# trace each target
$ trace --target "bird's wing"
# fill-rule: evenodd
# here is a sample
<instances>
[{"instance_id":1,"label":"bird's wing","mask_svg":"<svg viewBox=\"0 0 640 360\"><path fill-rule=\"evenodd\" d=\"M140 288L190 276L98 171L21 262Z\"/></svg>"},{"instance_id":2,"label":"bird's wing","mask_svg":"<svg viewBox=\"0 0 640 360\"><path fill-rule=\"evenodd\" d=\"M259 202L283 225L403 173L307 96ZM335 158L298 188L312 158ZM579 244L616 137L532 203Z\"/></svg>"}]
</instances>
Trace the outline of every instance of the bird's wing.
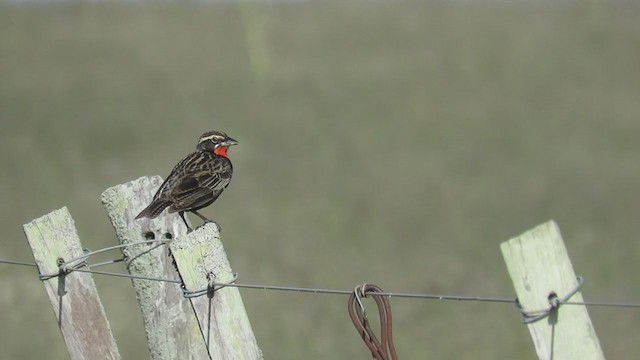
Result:
<instances>
[{"instance_id":1,"label":"bird's wing","mask_svg":"<svg viewBox=\"0 0 640 360\"><path fill-rule=\"evenodd\" d=\"M173 190L176 186L176 183L185 175L189 173L188 170L198 163L201 162L200 157L198 152L194 152L189 154L179 161L174 167L168 176L166 177L154 196L154 201L162 199L165 200L170 200L170 195Z\"/></svg>"},{"instance_id":2,"label":"bird's wing","mask_svg":"<svg viewBox=\"0 0 640 360\"><path fill-rule=\"evenodd\" d=\"M178 177L179 181L171 190L169 196L174 205L170 206L172 211L184 211L190 209L197 209L215 200L219 195L229 184L232 174L232 170L230 162L226 159L216 159L216 161L210 161L197 164L199 166L187 166L183 167L184 172Z\"/></svg>"}]
</instances>

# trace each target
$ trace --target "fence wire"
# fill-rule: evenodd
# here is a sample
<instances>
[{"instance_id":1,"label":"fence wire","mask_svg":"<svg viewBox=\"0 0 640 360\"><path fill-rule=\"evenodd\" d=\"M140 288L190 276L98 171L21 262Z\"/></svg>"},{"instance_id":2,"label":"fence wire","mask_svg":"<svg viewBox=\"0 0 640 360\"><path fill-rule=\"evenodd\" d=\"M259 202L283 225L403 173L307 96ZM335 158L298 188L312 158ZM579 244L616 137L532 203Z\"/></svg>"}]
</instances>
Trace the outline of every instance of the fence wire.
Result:
<instances>
[{"instance_id":1,"label":"fence wire","mask_svg":"<svg viewBox=\"0 0 640 360\"><path fill-rule=\"evenodd\" d=\"M392 298L404 298L466 302L484 302L517 304L517 299L513 297L495 297L473 296L442 294L395 292L371 292L364 295L378 296ZM98 270L92 268L125 261L121 258L94 264L83 263L88 257L88 253L83 256L62 264L68 272L79 272L107 276L149 281L156 281L181 284L180 280L144 276ZM322 294L329 294L349 296L353 293L353 289L345 290L338 289L303 287L276 285L250 284L233 282L221 283L215 282L211 284L217 288L226 287L233 287L247 289ZM640 308L640 303L632 302L598 301L565 301L562 305L572 305L594 307L633 308ZM19 266L38 267L33 263L21 261L0 259L0 263ZM54 274L40 274L39 279L44 280L58 276L59 272ZM115 246L89 253L89 255L123 247ZM184 289L185 294L198 292L204 293L207 289L189 290ZM67 265L74 263L73 268ZM84 267L76 267L82 263ZM147 241L143 243L149 243L155 241ZM140 245L140 243L135 243L134 245Z\"/></svg>"}]
</instances>

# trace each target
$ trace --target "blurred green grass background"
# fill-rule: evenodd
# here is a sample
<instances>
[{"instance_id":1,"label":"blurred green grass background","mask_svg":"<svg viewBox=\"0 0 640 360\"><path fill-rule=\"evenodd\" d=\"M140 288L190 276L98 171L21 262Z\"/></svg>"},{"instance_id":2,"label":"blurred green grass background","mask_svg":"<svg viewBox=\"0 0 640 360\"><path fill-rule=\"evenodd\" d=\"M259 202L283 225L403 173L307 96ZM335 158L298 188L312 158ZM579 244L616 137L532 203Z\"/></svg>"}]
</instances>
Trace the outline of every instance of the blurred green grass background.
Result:
<instances>
[{"instance_id":1,"label":"blurred green grass background","mask_svg":"<svg viewBox=\"0 0 640 360\"><path fill-rule=\"evenodd\" d=\"M387 290L485 296L514 296L498 244L552 217L559 223L576 271L587 278L582 292L587 300L636 301L640 300L638 221L640 199L638 158L640 125L640 4L591 1L557 4L511 3L373 2L360 1L275 4L59 4L43 6L0 5L0 223L5 231L0 247L0 259L33 260L20 225L54 209L68 205L85 246L96 249L117 243L98 197L105 188L146 175L166 175L177 160L192 150L199 134L210 129L223 130L241 142L229 152L236 169L230 189L205 212L224 226L223 239L230 261L244 283L349 289L364 282L374 282ZM533 344L515 309L508 305L393 299L394 333L399 354L404 359L535 359ZM259 343L267 359L366 359L370 356L347 318L346 297L242 290L243 299ZM2 359L64 359L68 357L44 292L32 269L0 265L0 346ZM99 277L96 281L124 359L149 357L133 290L128 280ZM592 308L590 312L606 356L615 360L640 353L638 310Z\"/></svg>"}]
</instances>

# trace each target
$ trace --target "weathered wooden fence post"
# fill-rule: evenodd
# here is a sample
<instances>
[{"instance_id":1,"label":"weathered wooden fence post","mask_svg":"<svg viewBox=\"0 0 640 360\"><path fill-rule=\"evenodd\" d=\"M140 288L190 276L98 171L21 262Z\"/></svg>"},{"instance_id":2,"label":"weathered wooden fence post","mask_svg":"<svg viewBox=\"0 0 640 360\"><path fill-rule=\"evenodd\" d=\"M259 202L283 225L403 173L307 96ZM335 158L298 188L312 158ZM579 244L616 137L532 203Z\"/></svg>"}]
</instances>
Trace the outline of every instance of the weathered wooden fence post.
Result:
<instances>
[{"instance_id":1,"label":"weathered wooden fence post","mask_svg":"<svg viewBox=\"0 0 640 360\"><path fill-rule=\"evenodd\" d=\"M179 283L133 279L133 283L141 310L152 360L209 359L209 355L201 334L198 323L188 300L184 298ZM150 203L154 193L163 182L159 176L141 178L128 183L115 186L104 191L101 198L113 225L120 243L124 244L151 239L174 239L186 235L186 227L177 215L164 213L154 220L147 219L135 220L137 213ZM132 275L168 279L179 282L179 277L170 257L167 244L132 245L123 249L129 271Z\"/></svg>"},{"instance_id":2,"label":"weathered wooden fence post","mask_svg":"<svg viewBox=\"0 0 640 360\"><path fill-rule=\"evenodd\" d=\"M66 273L43 281L45 288L54 310L61 331L71 359L121 359L91 274L78 272ZM63 208L23 225L24 231L30 245L40 274L60 274L59 264L83 256L83 250L72 219L67 209Z\"/></svg>"},{"instance_id":3,"label":"weathered wooden fence post","mask_svg":"<svg viewBox=\"0 0 640 360\"><path fill-rule=\"evenodd\" d=\"M556 222L550 221L502 244L501 249L521 305L524 310L550 309L549 298L554 294L561 298L569 294L579 285ZM529 330L533 339L537 354L540 359L573 359L578 360L605 359L585 306L577 305L562 305L549 316L528 324ZM582 294L578 290L569 300L576 302L583 302Z\"/></svg>"},{"instance_id":4,"label":"weathered wooden fence post","mask_svg":"<svg viewBox=\"0 0 640 360\"><path fill-rule=\"evenodd\" d=\"M208 346L212 359L262 359L262 354L258 346L248 318L238 289L234 287L225 287L215 290L209 286L209 282L224 283L233 280L233 274L221 241L217 227L213 224L208 224L187 235L179 238L171 242L170 248L187 291L196 291L210 288L208 293L190 299L201 328L204 340Z\"/></svg>"}]
</instances>

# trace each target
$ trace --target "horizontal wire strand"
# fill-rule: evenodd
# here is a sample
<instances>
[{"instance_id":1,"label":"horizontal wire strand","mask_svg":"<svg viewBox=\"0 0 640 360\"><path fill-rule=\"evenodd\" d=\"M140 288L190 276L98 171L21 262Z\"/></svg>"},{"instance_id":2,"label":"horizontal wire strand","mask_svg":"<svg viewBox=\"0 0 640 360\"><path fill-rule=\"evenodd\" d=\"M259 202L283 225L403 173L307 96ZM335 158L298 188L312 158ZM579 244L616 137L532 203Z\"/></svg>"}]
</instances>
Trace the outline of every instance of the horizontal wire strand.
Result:
<instances>
[{"instance_id":1,"label":"horizontal wire strand","mask_svg":"<svg viewBox=\"0 0 640 360\"><path fill-rule=\"evenodd\" d=\"M442 294L405 293L403 292L372 292L365 294L368 296L382 296L392 298L409 298L435 300L477 302L510 303L512 304L516 302L516 298L498 297L462 296ZM283 291L303 293L326 294L351 295L354 290L346 290L319 288L312 288L288 286L249 284L227 283L214 283L213 286L224 286L248 289L260 290ZM93 270L90 267L106 265L122 261L121 259L116 259L92 265L88 265L89 269L79 268L70 269L71 272L75 271L100 275L142 280L166 282L170 283L181 284L180 280L152 277L105 271ZM578 302L574 301L568 301L563 305L571 305L601 307L640 308L640 303L607 302L589 301ZM23 266L36 267L36 264L26 262L0 259L0 263Z\"/></svg>"},{"instance_id":2,"label":"horizontal wire strand","mask_svg":"<svg viewBox=\"0 0 640 360\"><path fill-rule=\"evenodd\" d=\"M73 272L77 271L78 272L109 276L126 278L140 280L144 280L162 282L181 284L182 283L180 280L168 279L164 278L150 277L139 275L133 275L129 274L112 272L96 270L78 268L71 271Z\"/></svg>"},{"instance_id":3,"label":"horizontal wire strand","mask_svg":"<svg viewBox=\"0 0 640 360\"><path fill-rule=\"evenodd\" d=\"M33 267L37 267L37 265L33 263L25 262L21 261L7 260L0 259L0 263L8 264L12 265L16 265Z\"/></svg>"},{"instance_id":4,"label":"horizontal wire strand","mask_svg":"<svg viewBox=\"0 0 640 360\"><path fill-rule=\"evenodd\" d=\"M633 308L640 308L640 304L631 303L605 302L600 302L585 301L581 302L565 302L564 305L575 305L595 307L612 307Z\"/></svg>"}]
</instances>

